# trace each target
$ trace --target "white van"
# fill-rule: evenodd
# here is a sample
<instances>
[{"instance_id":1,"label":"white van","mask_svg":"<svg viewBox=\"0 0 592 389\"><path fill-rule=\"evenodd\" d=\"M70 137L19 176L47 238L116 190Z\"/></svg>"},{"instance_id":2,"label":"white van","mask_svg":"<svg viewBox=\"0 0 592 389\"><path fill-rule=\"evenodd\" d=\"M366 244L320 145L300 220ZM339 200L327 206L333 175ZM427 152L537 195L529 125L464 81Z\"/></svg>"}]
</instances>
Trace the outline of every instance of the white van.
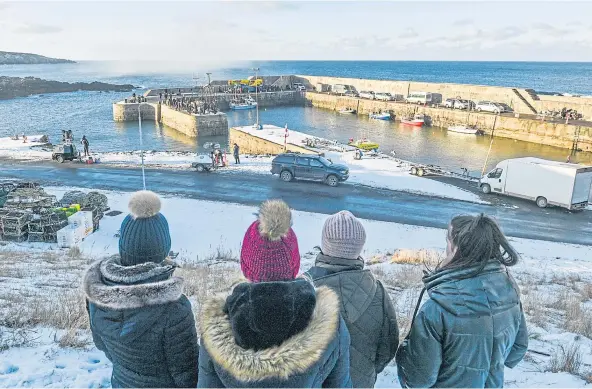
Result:
<instances>
[{"instance_id":1,"label":"white van","mask_svg":"<svg viewBox=\"0 0 592 389\"><path fill-rule=\"evenodd\" d=\"M425 92L410 92L406 99L405 99L407 103L411 103L427 105L432 104L437 104L442 102L442 95L437 93Z\"/></svg>"},{"instance_id":2,"label":"white van","mask_svg":"<svg viewBox=\"0 0 592 389\"><path fill-rule=\"evenodd\" d=\"M525 157L505 160L498 163L497 167L480 179L480 187L483 193L497 193L532 200L541 208L551 205L563 207L572 211L587 208L592 184L592 167L574 164L551 161L530 157Z\"/></svg>"}]
</instances>

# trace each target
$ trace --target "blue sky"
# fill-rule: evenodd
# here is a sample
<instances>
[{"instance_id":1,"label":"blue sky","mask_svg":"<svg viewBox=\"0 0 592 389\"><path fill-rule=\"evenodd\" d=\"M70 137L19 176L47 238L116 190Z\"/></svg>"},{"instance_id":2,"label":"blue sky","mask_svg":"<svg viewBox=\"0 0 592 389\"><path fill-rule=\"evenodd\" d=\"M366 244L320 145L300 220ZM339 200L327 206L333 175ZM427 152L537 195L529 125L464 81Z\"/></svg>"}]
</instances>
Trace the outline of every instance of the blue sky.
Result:
<instances>
[{"instance_id":1,"label":"blue sky","mask_svg":"<svg viewBox=\"0 0 592 389\"><path fill-rule=\"evenodd\" d=\"M507 60L530 61L592 61L592 2L489 2L403 1L381 2L358 1L342 2L233 1L193 2L138 1L128 2L52 2L7 2L0 0L0 50L29 52L79 60L167 61L192 62L229 62L237 60L267 59L288 60Z\"/></svg>"}]
</instances>

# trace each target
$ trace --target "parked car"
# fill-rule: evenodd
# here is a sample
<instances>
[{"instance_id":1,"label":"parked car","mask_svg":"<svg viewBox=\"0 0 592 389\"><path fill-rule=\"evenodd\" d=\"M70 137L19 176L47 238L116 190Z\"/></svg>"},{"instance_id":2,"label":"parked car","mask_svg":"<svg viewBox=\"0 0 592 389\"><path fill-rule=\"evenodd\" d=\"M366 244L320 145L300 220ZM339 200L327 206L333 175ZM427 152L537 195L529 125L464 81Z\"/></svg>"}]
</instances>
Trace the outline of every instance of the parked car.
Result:
<instances>
[{"instance_id":1,"label":"parked car","mask_svg":"<svg viewBox=\"0 0 592 389\"><path fill-rule=\"evenodd\" d=\"M378 100L387 101L391 101L393 100L393 96L389 93L384 92L380 92L375 94L375 99Z\"/></svg>"},{"instance_id":2,"label":"parked car","mask_svg":"<svg viewBox=\"0 0 592 389\"><path fill-rule=\"evenodd\" d=\"M306 87L301 83L293 83L292 86L292 88L300 91L306 91Z\"/></svg>"},{"instance_id":3,"label":"parked car","mask_svg":"<svg viewBox=\"0 0 592 389\"><path fill-rule=\"evenodd\" d=\"M347 95L352 96L357 95L357 93L355 89L352 85L336 84L331 86L331 91L332 93L338 95Z\"/></svg>"},{"instance_id":4,"label":"parked car","mask_svg":"<svg viewBox=\"0 0 592 389\"><path fill-rule=\"evenodd\" d=\"M359 97L368 99L373 100L375 99L375 95L374 92L370 91L362 91L359 93Z\"/></svg>"},{"instance_id":5,"label":"parked car","mask_svg":"<svg viewBox=\"0 0 592 389\"><path fill-rule=\"evenodd\" d=\"M445 100L444 106L447 108L454 108L456 103L458 100L453 98L449 98Z\"/></svg>"},{"instance_id":6,"label":"parked car","mask_svg":"<svg viewBox=\"0 0 592 389\"><path fill-rule=\"evenodd\" d=\"M474 109L475 105L474 101L463 99L457 99L454 103L453 108L458 109L465 110L470 109Z\"/></svg>"},{"instance_id":7,"label":"parked car","mask_svg":"<svg viewBox=\"0 0 592 389\"><path fill-rule=\"evenodd\" d=\"M498 114L502 112L503 112L503 108L496 104L496 103L489 101L478 101L475 106L476 111L482 111L494 113Z\"/></svg>"},{"instance_id":8,"label":"parked car","mask_svg":"<svg viewBox=\"0 0 592 389\"><path fill-rule=\"evenodd\" d=\"M315 155L308 155L288 152L277 156L272 161L271 173L279 175L282 181L289 182L295 179L301 179L319 181L324 182L330 186L336 186L341 182L346 181L349 177L349 170L347 166L339 164L335 164L331 161L321 156Z\"/></svg>"},{"instance_id":9,"label":"parked car","mask_svg":"<svg viewBox=\"0 0 592 389\"><path fill-rule=\"evenodd\" d=\"M360 95L354 90L350 89L344 93L344 96L351 97L357 97Z\"/></svg>"},{"instance_id":10,"label":"parked car","mask_svg":"<svg viewBox=\"0 0 592 389\"><path fill-rule=\"evenodd\" d=\"M406 99L406 103L413 103L426 105L433 104L438 104L442 102L442 95L438 93L422 92L410 92Z\"/></svg>"},{"instance_id":11,"label":"parked car","mask_svg":"<svg viewBox=\"0 0 592 389\"><path fill-rule=\"evenodd\" d=\"M496 104L502 108L502 112L514 112L514 110L508 105L504 103L498 103Z\"/></svg>"}]
</instances>

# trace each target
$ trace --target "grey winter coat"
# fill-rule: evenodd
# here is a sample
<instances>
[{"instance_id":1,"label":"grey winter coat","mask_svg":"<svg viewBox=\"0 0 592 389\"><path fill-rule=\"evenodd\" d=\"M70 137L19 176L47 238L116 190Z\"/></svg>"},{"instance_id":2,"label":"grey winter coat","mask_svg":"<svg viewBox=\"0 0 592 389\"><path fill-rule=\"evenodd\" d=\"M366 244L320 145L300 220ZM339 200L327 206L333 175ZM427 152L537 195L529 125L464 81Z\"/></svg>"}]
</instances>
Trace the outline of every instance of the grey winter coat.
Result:
<instances>
[{"instance_id":1,"label":"grey winter coat","mask_svg":"<svg viewBox=\"0 0 592 389\"><path fill-rule=\"evenodd\" d=\"M112 387L196 387L199 349L193 315L190 303L182 293L183 280L172 276L175 265L166 261L160 264L146 263L134 266L120 266L117 256L92 264L84 278L84 289L87 299L91 330L94 342L98 349L102 350L113 364Z\"/></svg>"},{"instance_id":2,"label":"grey winter coat","mask_svg":"<svg viewBox=\"0 0 592 389\"><path fill-rule=\"evenodd\" d=\"M528 345L528 334L524 315L521 307L519 290L515 282L504 266L495 260L488 263L481 273L470 278L461 279L470 275L476 268L444 270L425 277L424 282L430 299L426 301L417 314L408 337L402 344L397 354L397 359L399 379L403 387L460 387L465 388L504 387L504 366L512 368L522 360Z\"/></svg>"},{"instance_id":3,"label":"grey winter coat","mask_svg":"<svg viewBox=\"0 0 592 389\"><path fill-rule=\"evenodd\" d=\"M352 387L349 369L349 351L350 337L344 322L339 313L339 301L335 293L327 287L321 287L315 290L306 280L298 279L294 281L239 284L231 296L218 296L207 300L203 305L200 320L202 333L200 353L198 387L207 388L276 387L299 388L343 388ZM291 328L296 321L304 325L303 329L285 338L278 339L278 334L286 333L285 329ZM267 342L271 336L276 340L275 344L251 348L243 348L239 344L247 343ZM241 296L237 298L236 291L239 287ZM308 284L310 291L306 290L302 283ZM295 298L289 298L291 293Z\"/></svg>"},{"instance_id":4,"label":"grey winter coat","mask_svg":"<svg viewBox=\"0 0 592 389\"><path fill-rule=\"evenodd\" d=\"M394 357L399 343L399 334L394 306L385 288L372 274L369 270L363 270L364 264L363 259L353 260L330 257L322 254L317 255L315 266L306 272L314 281L317 286L328 286L336 292L340 299L340 310L350 333L351 340L350 351L350 372L354 387L365 388L370 388L374 386L377 377Z\"/></svg>"}]
</instances>

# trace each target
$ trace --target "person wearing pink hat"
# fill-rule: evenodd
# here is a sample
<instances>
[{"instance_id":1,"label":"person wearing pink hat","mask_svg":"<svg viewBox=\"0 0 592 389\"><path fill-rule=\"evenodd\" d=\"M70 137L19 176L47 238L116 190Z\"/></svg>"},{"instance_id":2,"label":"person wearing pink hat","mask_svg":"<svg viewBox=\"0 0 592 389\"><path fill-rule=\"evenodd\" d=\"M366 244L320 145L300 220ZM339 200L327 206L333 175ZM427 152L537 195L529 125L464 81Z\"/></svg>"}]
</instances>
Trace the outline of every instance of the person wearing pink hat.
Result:
<instances>
[{"instance_id":1,"label":"person wearing pink hat","mask_svg":"<svg viewBox=\"0 0 592 389\"><path fill-rule=\"evenodd\" d=\"M261 205L257 220L250 225L244 237L240 259L242 272L248 281L237 285L228 296L215 296L206 300L202 306L200 322L201 340L198 387L352 387L349 369L349 332L340 314L338 297L330 288L322 287L316 289L307 279L297 277L300 265L300 258L297 238L291 227L292 221L291 212L287 204L279 200L269 200Z\"/></svg>"}]
</instances>

